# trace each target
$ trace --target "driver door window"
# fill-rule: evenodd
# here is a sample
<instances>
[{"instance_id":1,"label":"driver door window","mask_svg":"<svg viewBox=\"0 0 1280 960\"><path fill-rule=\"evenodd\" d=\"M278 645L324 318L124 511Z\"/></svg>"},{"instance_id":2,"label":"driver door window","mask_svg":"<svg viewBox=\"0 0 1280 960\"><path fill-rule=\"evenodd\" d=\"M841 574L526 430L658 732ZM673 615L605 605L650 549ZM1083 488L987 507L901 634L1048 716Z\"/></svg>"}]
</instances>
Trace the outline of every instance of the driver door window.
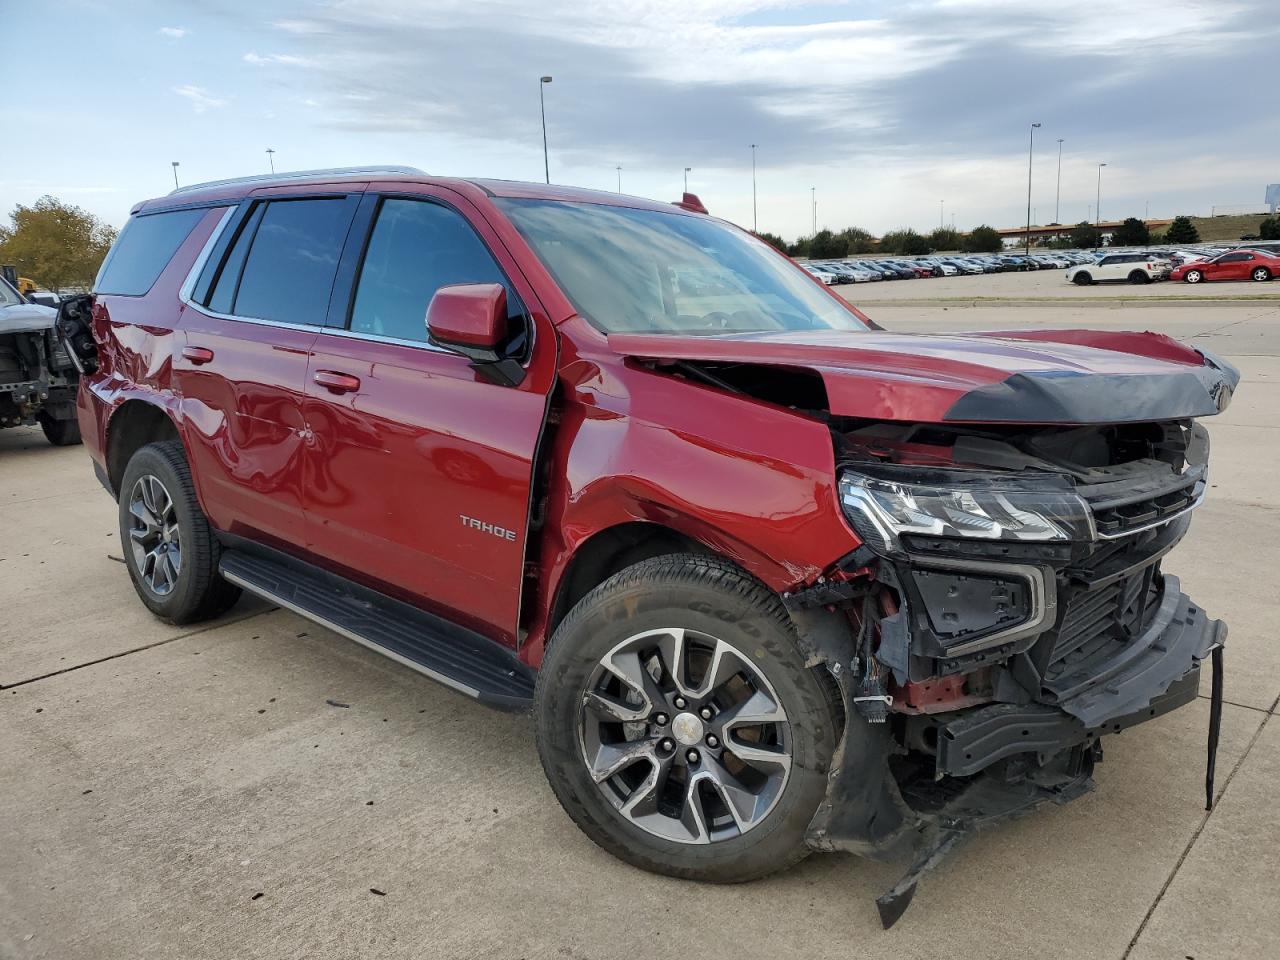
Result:
<instances>
[{"instance_id":1,"label":"driver door window","mask_svg":"<svg viewBox=\"0 0 1280 960\"><path fill-rule=\"evenodd\" d=\"M391 198L383 201L367 247L353 303L349 330L354 333L405 341L426 342L425 316L428 304L439 286L461 283L499 283L506 286L510 317L521 317L523 309L495 261L470 226L458 213L440 204L427 201Z\"/></svg>"}]
</instances>

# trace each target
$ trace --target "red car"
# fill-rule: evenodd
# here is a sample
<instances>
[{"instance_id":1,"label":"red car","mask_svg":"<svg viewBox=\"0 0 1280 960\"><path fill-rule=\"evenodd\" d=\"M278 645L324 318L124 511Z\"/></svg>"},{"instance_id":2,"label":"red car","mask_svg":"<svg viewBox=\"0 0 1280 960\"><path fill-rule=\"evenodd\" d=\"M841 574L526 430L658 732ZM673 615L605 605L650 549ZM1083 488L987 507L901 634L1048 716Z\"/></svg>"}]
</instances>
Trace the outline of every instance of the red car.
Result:
<instances>
[{"instance_id":1,"label":"red car","mask_svg":"<svg viewBox=\"0 0 1280 960\"><path fill-rule=\"evenodd\" d=\"M543 766L564 809L597 844L638 867L695 880L742 881L788 866L812 850L845 850L917 864L878 902L886 926L904 910L920 875L973 828L1087 792L1102 738L1194 700L1204 659L1216 657L1210 743L1222 705L1220 655L1226 632L1161 567L1206 492L1207 418L1229 403L1239 373L1214 355L1156 334L1047 330L932 336L886 332L768 245L712 216L688 193L677 205L542 184L436 178L398 167L251 178L190 187L138 205L103 266L92 299L70 302L59 323L82 368L78 416L96 474L117 502L127 570L142 602L164 620L186 624L219 615L248 590L480 701L531 713Z\"/></svg>"},{"instance_id":2,"label":"red car","mask_svg":"<svg viewBox=\"0 0 1280 960\"><path fill-rule=\"evenodd\" d=\"M1251 250L1233 250L1206 261L1193 261L1174 268L1170 274L1170 279L1176 281L1180 280L1190 283L1213 280L1251 280L1263 282L1280 275L1280 258L1264 252Z\"/></svg>"}]
</instances>

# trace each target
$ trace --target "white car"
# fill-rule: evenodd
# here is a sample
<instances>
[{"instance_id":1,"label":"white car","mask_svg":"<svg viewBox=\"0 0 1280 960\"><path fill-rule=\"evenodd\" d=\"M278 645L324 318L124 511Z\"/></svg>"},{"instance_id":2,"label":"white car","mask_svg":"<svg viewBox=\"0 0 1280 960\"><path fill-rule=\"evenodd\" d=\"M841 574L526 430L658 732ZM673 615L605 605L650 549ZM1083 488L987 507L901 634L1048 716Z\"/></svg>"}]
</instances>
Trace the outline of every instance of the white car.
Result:
<instances>
[{"instance_id":1,"label":"white car","mask_svg":"<svg viewBox=\"0 0 1280 960\"><path fill-rule=\"evenodd\" d=\"M840 282L839 278L835 275L810 264L800 264L801 268L819 280L825 285L831 286Z\"/></svg>"},{"instance_id":2,"label":"white car","mask_svg":"<svg viewBox=\"0 0 1280 960\"><path fill-rule=\"evenodd\" d=\"M1068 281L1080 285L1088 285L1099 282L1114 281L1125 281L1135 284L1149 283L1153 281L1167 279L1171 269L1170 261L1140 253L1119 253L1103 255L1096 263L1076 266L1067 270L1065 276Z\"/></svg>"}]
</instances>

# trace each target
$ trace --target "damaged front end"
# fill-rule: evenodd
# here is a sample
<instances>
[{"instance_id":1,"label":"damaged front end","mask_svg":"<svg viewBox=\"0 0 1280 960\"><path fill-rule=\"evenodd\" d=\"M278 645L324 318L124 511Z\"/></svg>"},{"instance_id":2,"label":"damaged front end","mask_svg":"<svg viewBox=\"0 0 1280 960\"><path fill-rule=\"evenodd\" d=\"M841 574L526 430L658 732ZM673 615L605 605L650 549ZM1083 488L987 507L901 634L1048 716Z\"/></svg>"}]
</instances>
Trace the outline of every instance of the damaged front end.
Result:
<instances>
[{"instance_id":1,"label":"damaged front end","mask_svg":"<svg viewBox=\"0 0 1280 960\"><path fill-rule=\"evenodd\" d=\"M1207 486L1208 436L1202 425L1186 420L1077 427L1013 425L910 425L834 419L843 513L864 544L815 583L784 598L815 663L824 662L841 687L848 722L823 802L807 832L810 846L884 859L912 857L907 876L877 902L886 928L905 911L919 878L974 829L1026 813L1045 802L1064 803L1089 791L1103 737L1187 704L1197 696L1201 662L1222 649L1227 629L1181 592L1176 578L1161 571L1162 558L1182 539ZM1215 674L1211 759L1221 701L1220 669Z\"/></svg>"}]
</instances>

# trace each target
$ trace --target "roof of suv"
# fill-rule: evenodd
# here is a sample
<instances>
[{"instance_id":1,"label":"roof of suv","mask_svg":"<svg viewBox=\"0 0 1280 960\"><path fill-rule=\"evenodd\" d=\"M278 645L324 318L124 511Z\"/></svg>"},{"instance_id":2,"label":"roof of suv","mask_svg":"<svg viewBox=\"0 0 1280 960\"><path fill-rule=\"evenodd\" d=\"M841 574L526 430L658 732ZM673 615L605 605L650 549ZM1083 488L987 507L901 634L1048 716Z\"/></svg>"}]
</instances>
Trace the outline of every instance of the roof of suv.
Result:
<instances>
[{"instance_id":1,"label":"roof of suv","mask_svg":"<svg viewBox=\"0 0 1280 960\"><path fill-rule=\"evenodd\" d=\"M305 185L325 186L338 184L394 181L448 187L464 194L478 190L491 197L587 202L670 212L685 212L672 204L612 192L540 183L491 179L469 179L433 176L416 168L405 166L381 165L371 166L336 168L258 175L199 183L177 189L164 196L140 202L132 208L131 213L149 212L177 206L188 207L238 200L259 189Z\"/></svg>"}]
</instances>

